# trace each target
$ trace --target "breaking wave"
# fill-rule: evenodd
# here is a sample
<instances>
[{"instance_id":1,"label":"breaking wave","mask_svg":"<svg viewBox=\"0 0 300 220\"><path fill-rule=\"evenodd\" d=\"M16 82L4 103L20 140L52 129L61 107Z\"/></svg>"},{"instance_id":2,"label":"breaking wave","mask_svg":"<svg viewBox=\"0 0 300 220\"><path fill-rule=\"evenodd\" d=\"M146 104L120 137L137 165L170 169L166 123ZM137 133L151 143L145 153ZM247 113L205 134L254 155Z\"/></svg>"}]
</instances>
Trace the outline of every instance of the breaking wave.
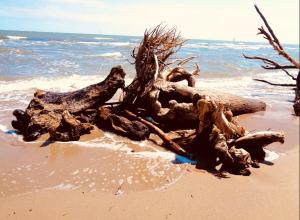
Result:
<instances>
[{"instance_id":1,"label":"breaking wave","mask_svg":"<svg viewBox=\"0 0 300 220\"><path fill-rule=\"evenodd\" d=\"M256 45L241 43L217 43L213 44L207 43L191 43L183 46L185 48L196 48L215 49L220 49L225 48L229 49L244 50L242 49L249 50L256 50L266 48L271 48L269 45L265 44L254 44Z\"/></svg>"},{"instance_id":2,"label":"breaking wave","mask_svg":"<svg viewBox=\"0 0 300 220\"><path fill-rule=\"evenodd\" d=\"M124 47L129 47L134 46L134 44L129 42L103 42L87 41L80 41L76 43L79 43L77 44L90 45L96 45L109 46Z\"/></svg>"},{"instance_id":3,"label":"breaking wave","mask_svg":"<svg viewBox=\"0 0 300 220\"><path fill-rule=\"evenodd\" d=\"M104 76L94 75L78 75L74 74L69 76L63 76L58 78L56 77L40 77L29 79L20 80L12 81L0 81L0 93L10 92L15 91L30 90L38 88L45 90L55 90L60 92L64 92L82 88L91 84L102 81L104 78Z\"/></svg>"},{"instance_id":4,"label":"breaking wave","mask_svg":"<svg viewBox=\"0 0 300 220\"><path fill-rule=\"evenodd\" d=\"M107 37L94 37L94 39L99 40L113 40L113 38Z\"/></svg>"},{"instance_id":5,"label":"breaking wave","mask_svg":"<svg viewBox=\"0 0 300 220\"><path fill-rule=\"evenodd\" d=\"M119 52L110 52L106 53L91 55L86 55L89 57L96 57L111 58L121 58L124 56Z\"/></svg>"},{"instance_id":6,"label":"breaking wave","mask_svg":"<svg viewBox=\"0 0 300 220\"><path fill-rule=\"evenodd\" d=\"M7 36L6 35L7 39L14 40L23 40L28 38L24 36Z\"/></svg>"}]
</instances>

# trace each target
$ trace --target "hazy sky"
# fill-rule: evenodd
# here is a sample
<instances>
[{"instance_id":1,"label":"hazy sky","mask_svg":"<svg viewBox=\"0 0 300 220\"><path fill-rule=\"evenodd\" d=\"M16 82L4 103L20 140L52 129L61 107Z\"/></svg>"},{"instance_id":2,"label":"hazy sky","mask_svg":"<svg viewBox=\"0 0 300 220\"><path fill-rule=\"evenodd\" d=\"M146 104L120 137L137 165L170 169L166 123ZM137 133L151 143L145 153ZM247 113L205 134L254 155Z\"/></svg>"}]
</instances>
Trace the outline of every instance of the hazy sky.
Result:
<instances>
[{"instance_id":1,"label":"hazy sky","mask_svg":"<svg viewBox=\"0 0 300 220\"><path fill-rule=\"evenodd\" d=\"M282 42L298 43L299 39L299 0L184 0L133 0L129 1L123 0L10 0L0 0L0 29L19 30L45 31L56 32L71 32L105 34L142 35L146 27L152 27L162 22L170 26L177 26L184 37L191 38L208 39L258 41L263 41L262 37L256 35L257 29L262 23L253 6L255 2L264 13L276 34Z\"/></svg>"}]
</instances>

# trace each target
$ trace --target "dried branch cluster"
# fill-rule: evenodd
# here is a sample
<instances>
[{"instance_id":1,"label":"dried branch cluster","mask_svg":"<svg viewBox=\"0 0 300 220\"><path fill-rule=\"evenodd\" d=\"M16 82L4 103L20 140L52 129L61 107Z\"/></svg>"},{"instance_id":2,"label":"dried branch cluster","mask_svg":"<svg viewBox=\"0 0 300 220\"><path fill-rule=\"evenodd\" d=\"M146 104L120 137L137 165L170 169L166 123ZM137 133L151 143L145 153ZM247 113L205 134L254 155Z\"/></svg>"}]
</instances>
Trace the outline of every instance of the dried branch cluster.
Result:
<instances>
[{"instance_id":1,"label":"dried branch cluster","mask_svg":"<svg viewBox=\"0 0 300 220\"><path fill-rule=\"evenodd\" d=\"M138 96L142 96L146 94L151 88L153 83L157 78L162 77L159 73L162 73L169 64L167 60L180 49L184 41L176 30L175 28L167 29L166 26L159 25L151 30L145 30L144 37L139 46L132 51L132 58L134 58L134 62L136 71L136 78L128 88L126 91L127 93L127 100L132 101Z\"/></svg>"},{"instance_id":2,"label":"dried branch cluster","mask_svg":"<svg viewBox=\"0 0 300 220\"><path fill-rule=\"evenodd\" d=\"M195 76L200 72L198 64L192 74L181 66L190 61L192 57L179 61L176 67L171 70L169 59L180 48L184 42L176 29L168 29L159 25L152 30L145 32L144 37L138 48L133 51L133 55L137 75L130 85L124 88L125 71L119 66L112 68L111 72L104 81L74 92L64 93L55 93L38 90L26 110L15 110L14 114L17 120L12 121L12 126L24 135L24 140L29 141L35 140L43 134L49 134L49 141L71 141L78 140L81 135L88 133L95 126L135 140L141 140L149 138L150 133L156 133L163 141L165 147L177 153L197 160L197 166L214 171L219 163L223 165L220 171L227 171L235 174L250 175L249 165L258 167L258 162L262 161L265 155L262 148L275 141L284 142L284 137L282 133L267 131L250 134L234 120L233 116L236 115L265 110L266 105L262 102L229 94L195 88ZM124 101L115 103L107 103L119 88L125 90ZM170 131L181 133L180 137L172 138L165 132ZM181 80L188 80L188 86L176 82ZM163 76L167 66L170 72Z\"/></svg>"},{"instance_id":3,"label":"dried branch cluster","mask_svg":"<svg viewBox=\"0 0 300 220\"><path fill-rule=\"evenodd\" d=\"M291 79L297 82L294 84L279 84L260 79L254 79L254 80L266 83L272 85L277 86L281 86L294 87L296 93L294 107L295 114L300 117L300 70L298 73L298 77L294 77L291 73L289 73L287 69L300 69L300 65L299 61L297 61L286 52L279 40L276 36L274 32L268 23L266 19L257 6L255 4L255 9L263 21L267 29L267 30L262 26L257 30L259 30L258 34L263 36L278 54L278 55L282 57L290 63L288 64L280 64L277 62L267 58L259 56L250 56L244 55L245 59L250 59L259 60L266 64L261 66L261 67L268 70L280 69L284 71Z\"/></svg>"},{"instance_id":4,"label":"dried branch cluster","mask_svg":"<svg viewBox=\"0 0 300 220\"><path fill-rule=\"evenodd\" d=\"M266 65L261 66L265 69L300 69L300 65L298 61L297 61L288 54L284 49L282 45L279 41L274 32L268 23L266 19L257 6L255 4L255 8L257 12L262 19L264 23L267 28L267 30L262 26L257 30L259 30L258 35L263 35L263 38L265 38L273 48L274 50L278 52L279 55L283 57L292 64L290 65L286 65L280 64L274 61L267 58L256 56L248 56L244 55L245 58L251 59L255 59L263 61Z\"/></svg>"}]
</instances>

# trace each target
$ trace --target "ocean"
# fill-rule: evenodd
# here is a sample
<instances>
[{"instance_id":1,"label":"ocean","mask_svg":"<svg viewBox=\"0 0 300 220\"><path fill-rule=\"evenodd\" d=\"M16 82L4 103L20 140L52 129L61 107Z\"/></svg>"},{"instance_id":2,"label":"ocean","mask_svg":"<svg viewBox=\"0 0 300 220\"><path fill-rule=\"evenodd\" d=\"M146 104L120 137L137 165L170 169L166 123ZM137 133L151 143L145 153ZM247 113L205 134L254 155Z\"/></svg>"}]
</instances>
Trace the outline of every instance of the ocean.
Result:
<instances>
[{"instance_id":1,"label":"ocean","mask_svg":"<svg viewBox=\"0 0 300 220\"><path fill-rule=\"evenodd\" d=\"M112 66L121 64L127 73L127 82L135 75L134 66L130 64L132 51L142 38L134 36L99 35L31 32L9 31L0 31L0 100L15 99L21 102L29 100L23 96L32 95L28 92L36 88L50 90L65 91L82 87L100 80L108 74ZM265 71L260 66L261 62L244 59L242 54L264 56L279 61L281 60L277 53L266 43L241 42L237 41L220 41L188 39L173 59L191 56L197 56L185 67L190 70L196 62L200 65L202 75L197 78L198 86L211 87L216 89L242 93L240 95L258 98L278 99L277 93L282 94L285 98L280 97L278 101L287 101L292 97L290 91L277 87L271 87L263 83L253 82L251 78L259 78L282 83L293 83L282 71ZM299 54L299 45L286 44L285 48L292 56L297 58ZM262 92L268 87L268 93ZM26 99L20 99L21 95Z\"/></svg>"},{"instance_id":2,"label":"ocean","mask_svg":"<svg viewBox=\"0 0 300 220\"><path fill-rule=\"evenodd\" d=\"M0 31L0 143L22 148L31 144L22 142L22 137L9 134L12 128L10 123L13 118L12 111L17 108L25 109L37 88L45 90L63 92L75 90L103 80L114 65L122 65L126 73L126 83L130 83L135 75L134 65L130 64L132 51L141 41L142 37L134 36L101 35L81 34L51 33L14 31ZM267 71L260 67L261 62L244 59L242 54L264 56L285 63L267 43L186 39L188 40L172 59L178 59L190 56L196 56L193 60L184 67L191 71L195 63L199 64L201 72L196 81L196 87L215 89L265 101L268 106L276 105L291 106L294 98L294 92L291 88L273 86L252 80L255 78L265 79L276 83L294 83L283 71ZM138 164L147 164L145 173L156 181L156 188L166 185L163 178L167 172L176 173L169 176L172 183L181 176L180 167L174 165L170 168L169 160L176 161L176 155L155 149L151 151L130 153L133 151L127 146L138 145L142 147L148 147L152 144L146 141L140 143L132 142L126 139L121 139L109 133L104 132L98 137L84 141L70 143L69 145L81 148L102 148L114 150L117 155L113 158L123 158L120 167L127 167L124 161L133 160L132 158L149 158L144 162L134 162ZM90 159L98 155L106 155L107 151L95 154L94 150L86 151L80 153L90 162L90 166L117 161L109 156L102 157L101 161ZM55 183L40 184L39 188L52 187L71 188L76 185L76 181L70 186L66 179L61 179ZM35 166L39 176L43 174L42 162L27 164L20 162L20 169L27 169L29 175L31 171L27 166ZM299 55L299 45L285 44L285 50L296 59ZM74 179L81 168L80 164L65 171ZM135 175L142 177L135 173L126 176L126 182L131 182ZM121 181L117 174L112 178L114 185ZM52 176L55 169L48 167L47 176ZM49 153L57 157L58 148L54 153L52 147ZM31 191L33 186L30 181L26 183ZM59 143L59 147L63 149L66 144ZM68 155L67 148L63 152L64 156ZM165 158L165 163L156 158ZM113 162L109 168L115 169ZM9 191L11 184L5 185ZM293 70L292 74L296 76L297 72ZM107 183L108 188L113 183ZM82 169L82 173L88 172ZM21 180L23 186L25 180ZM35 141L34 146L39 143ZM23 192L28 192L23 188Z\"/></svg>"}]
</instances>

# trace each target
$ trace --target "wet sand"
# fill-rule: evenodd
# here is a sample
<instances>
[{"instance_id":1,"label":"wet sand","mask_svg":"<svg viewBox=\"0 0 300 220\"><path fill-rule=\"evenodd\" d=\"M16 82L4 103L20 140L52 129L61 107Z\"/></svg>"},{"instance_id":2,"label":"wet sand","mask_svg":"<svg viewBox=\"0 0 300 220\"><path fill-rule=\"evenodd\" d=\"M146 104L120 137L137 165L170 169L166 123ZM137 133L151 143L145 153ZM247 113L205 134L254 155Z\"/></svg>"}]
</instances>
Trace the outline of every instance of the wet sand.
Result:
<instances>
[{"instance_id":1,"label":"wet sand","mask_svg":"<svg viewBox=\"0 0 300 220\"><path fill-rule=\"evenodd\" d=\"M197 170L191 165L175 165L163 157L149 157L139 156L140 146L131 147L134 152L116 150L112 151L106 149L91 147L82 147L75 144L55 144L40 148L40 143L32 144L26 144L15 140L15 137L0 136L2 140L0 151L0 179L0 219L152 219L299 219L299 119L291 115L293 109L284 106L268 107L268 112L239 116L237 120L249 130L256 130L267 129L285 131L287 141L283 144L272 144L268 148L280 153L280 157L272 162L264 164L258 169L251 169L252 175L248 177L229 175L228 178L219 179L205 171ZM85 137L87 142L92 137ZM125 141L121 138L116 143ZM156 149L149 148L150 153ZM143 145L150 146L150 142Z\"/></svg>"}]
</instances>

